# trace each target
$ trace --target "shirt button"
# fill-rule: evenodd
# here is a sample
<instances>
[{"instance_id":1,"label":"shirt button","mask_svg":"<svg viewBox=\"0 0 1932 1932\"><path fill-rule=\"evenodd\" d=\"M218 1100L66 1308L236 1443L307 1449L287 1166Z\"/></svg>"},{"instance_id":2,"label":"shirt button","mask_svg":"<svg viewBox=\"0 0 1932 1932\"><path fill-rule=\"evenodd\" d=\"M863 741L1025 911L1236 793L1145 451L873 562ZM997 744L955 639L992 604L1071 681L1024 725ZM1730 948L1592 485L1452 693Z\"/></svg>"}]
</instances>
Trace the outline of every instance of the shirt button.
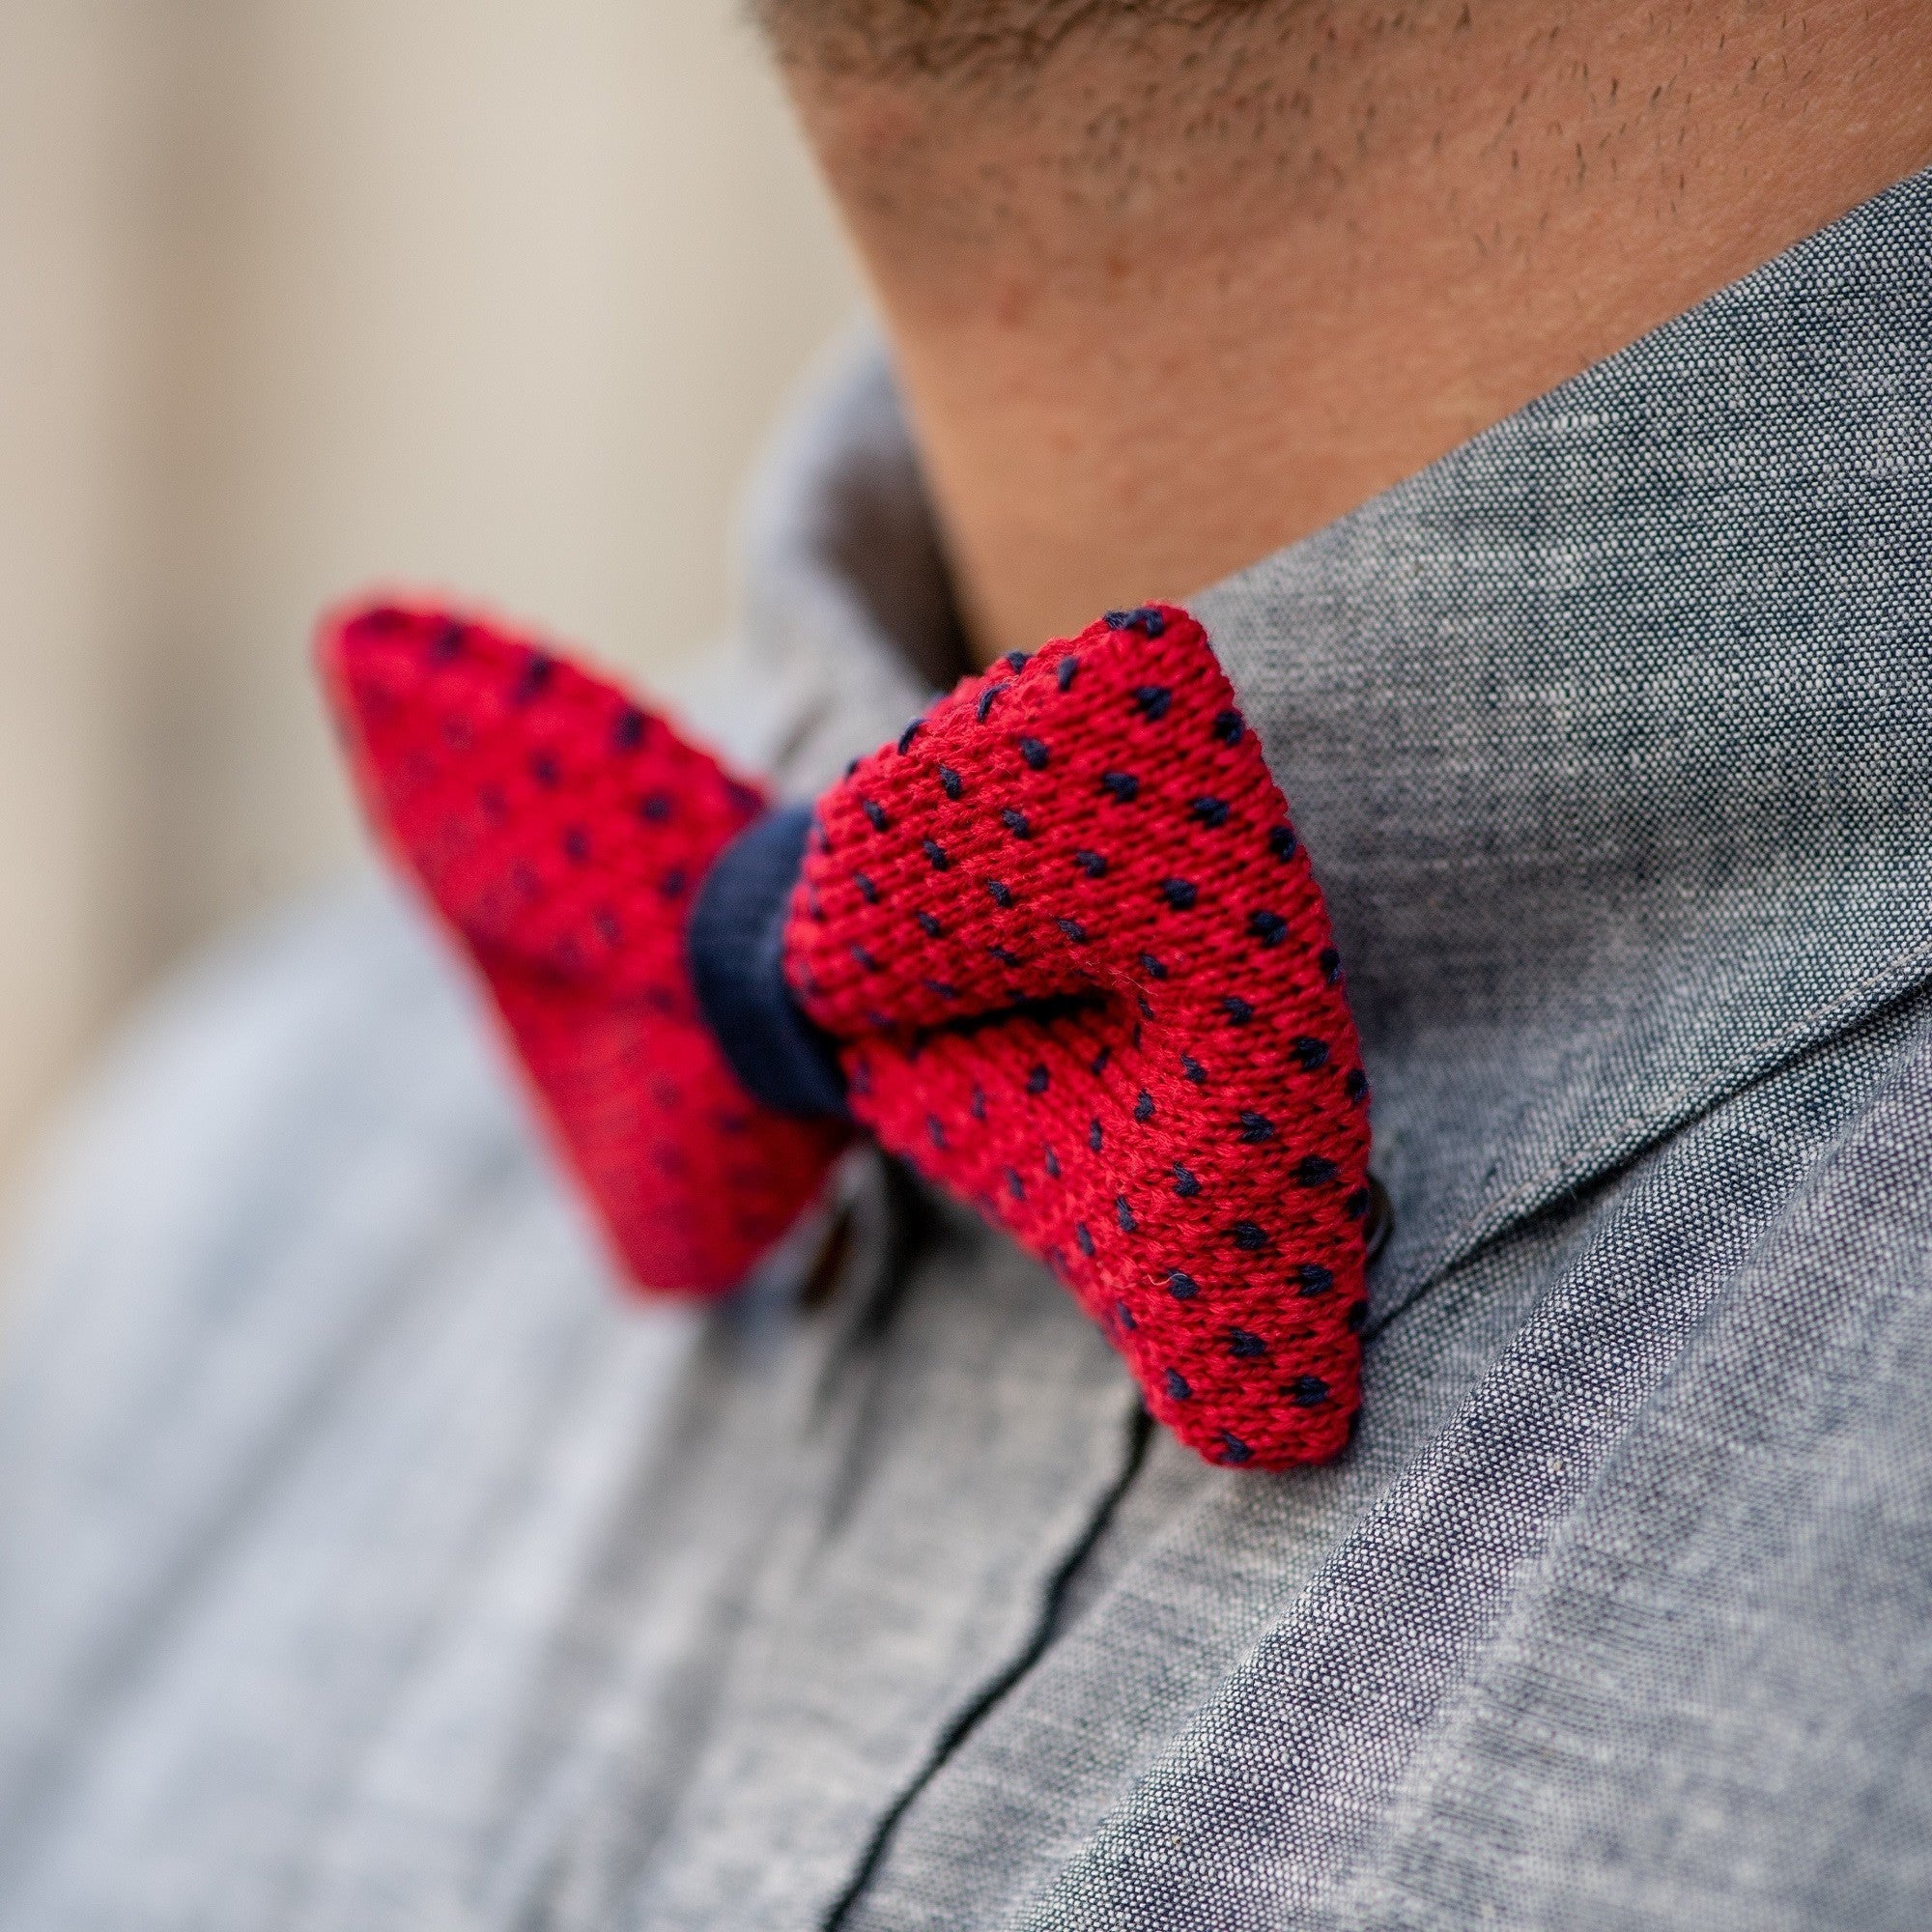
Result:
<instances>
[{"instance_id":1,"label":"shirt button","mask_svg":"<svg viewBox=\"0 0 1932 1932\"><path fill-rule=\"evenodd\" d=\"M838 1208L826 1229L813 1259L802 1281L798 1298L801 1311L814 1312L824 1307L835 1294L852 1252L854 1236L854 1212L849 1205Z\"/></svg>"},{"instance_id":2,"label":"shirt button","mask_svg":"<svg viewBox=\"0 0 1932 1932\"><path fill-rule=\"evenodd\" d=\"M1394 1215L1389 1196L1379 1179L1371 1175L1368 1180L1369 1206L1364 1219L1365 1258L1366 1264L1372 1265L1380 1256L1393 1231Z\"/></svg>"}]
</instances>

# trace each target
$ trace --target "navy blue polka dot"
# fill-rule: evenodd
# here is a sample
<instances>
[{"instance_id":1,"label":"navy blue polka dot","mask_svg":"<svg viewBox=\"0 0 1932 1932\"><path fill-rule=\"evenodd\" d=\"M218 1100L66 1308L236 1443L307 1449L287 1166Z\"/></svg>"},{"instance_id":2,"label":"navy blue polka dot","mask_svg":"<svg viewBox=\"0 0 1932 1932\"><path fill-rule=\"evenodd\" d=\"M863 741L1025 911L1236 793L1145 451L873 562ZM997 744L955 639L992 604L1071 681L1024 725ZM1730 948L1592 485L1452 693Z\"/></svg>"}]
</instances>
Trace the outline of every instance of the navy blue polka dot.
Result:
<instances>
[{"instance_id":1,"label":"navy blue polka dot","mask_svg":"<svg viewBox=\"0 0 1932 1932\"><path fill-rule=\"evenodd\" d=\"M512 694L512 701L519 706L528 704L548 689L554 677L554 666L553 660L543 653L535 653L526 662Z\"/></svg>"}]
</instances>

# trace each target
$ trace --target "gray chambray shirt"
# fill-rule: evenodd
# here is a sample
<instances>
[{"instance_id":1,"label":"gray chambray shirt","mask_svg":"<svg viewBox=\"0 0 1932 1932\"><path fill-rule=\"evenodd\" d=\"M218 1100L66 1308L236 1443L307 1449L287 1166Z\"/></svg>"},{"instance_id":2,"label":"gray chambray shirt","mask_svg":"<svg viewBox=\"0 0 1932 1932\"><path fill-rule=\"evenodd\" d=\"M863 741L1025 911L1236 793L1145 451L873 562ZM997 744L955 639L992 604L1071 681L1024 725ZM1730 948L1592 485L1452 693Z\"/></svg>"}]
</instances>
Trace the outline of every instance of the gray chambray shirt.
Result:
<instances>
[{"instance_id":1,"label":"gray chambray shirt","mask_svg":"<svg viewBox=\"0 0 1932 1932\"><path fill-rule=\"evenodd\" d=\"M1045 1273L1000 1237L862 1155L843 1181L854 1236L828 1293L810 1227L731 1305L706 1312L624 1298L527 1129L474 998L408 906L369 887L231 948L159 1004L101 1078L60 1156L18 1266L23 1301L0 1393L0 1923L12 1932L680 1928L1793 1928L1932 1926L1932 175L1908 182L1339 523L1194 599L1284 784L1330 898L1375 1085L1378 1158L1399 1224L1375 1278L1364 1426L1339 1464L1272 1478L1206 1467L1144 1424L1127 1376ZM862 349L788 433L754 508L743 654L695 712L800 791L897 728L953 666L957 640L889 377Z\"/></svg>"}]
</instances>

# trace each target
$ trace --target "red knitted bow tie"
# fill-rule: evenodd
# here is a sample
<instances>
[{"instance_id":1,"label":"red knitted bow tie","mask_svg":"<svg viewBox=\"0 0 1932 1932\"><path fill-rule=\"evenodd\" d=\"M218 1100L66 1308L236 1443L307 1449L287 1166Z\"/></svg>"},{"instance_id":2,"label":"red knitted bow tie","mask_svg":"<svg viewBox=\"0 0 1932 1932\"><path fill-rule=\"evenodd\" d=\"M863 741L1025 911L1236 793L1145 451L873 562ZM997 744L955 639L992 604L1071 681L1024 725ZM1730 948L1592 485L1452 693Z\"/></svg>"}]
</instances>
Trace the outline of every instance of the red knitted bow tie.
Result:
<instances>
[{"instance_id":1,"label":"red knitted bow tie","mask_svg":"<svg viewBox=\"0 0 1932 1932\"><path fill-rule=\"evenodd\" d=\"M443 611L384 605L325 626L321 658L369 814L481 969L554 1131L632 1274L652 1290L728 1291L812 1200L857 1122L890 1151L976 1207L1049 1264L1119 1349L1161 1422L1210 1461L1268 1469L1328 1458L1345 1444L1356 1401L1370 1187L1366 1080L1320 892L1277 789L1198 623L1170 606L1125 612L971 677L808 808L788 816L616 689L527 640Z\"/></svg>"}]
</instances>

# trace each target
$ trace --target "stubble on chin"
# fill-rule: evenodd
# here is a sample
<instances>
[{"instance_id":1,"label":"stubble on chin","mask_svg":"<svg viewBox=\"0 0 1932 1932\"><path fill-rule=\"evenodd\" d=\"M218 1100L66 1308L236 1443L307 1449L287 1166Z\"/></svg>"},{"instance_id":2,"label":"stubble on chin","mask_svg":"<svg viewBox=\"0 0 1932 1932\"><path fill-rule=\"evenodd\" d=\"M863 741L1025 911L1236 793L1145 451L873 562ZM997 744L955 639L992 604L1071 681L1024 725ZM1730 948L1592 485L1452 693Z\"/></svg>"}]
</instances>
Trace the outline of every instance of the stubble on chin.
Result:
<instances>
[{"instance_id":1,"label":"stubble on chin","mask_svg":"<svg viewBox=\"0 0 1932 1932\"><path fill-rule=\"evenodd\" d=\"M746 0L782 64L828 76L973 78L1035 71L1070 41L1114 37L1129 40L1151 31L1196 28L1208 31L1267 13L1297 12L1306 0Z\"/></svg>"}]
</instances>

